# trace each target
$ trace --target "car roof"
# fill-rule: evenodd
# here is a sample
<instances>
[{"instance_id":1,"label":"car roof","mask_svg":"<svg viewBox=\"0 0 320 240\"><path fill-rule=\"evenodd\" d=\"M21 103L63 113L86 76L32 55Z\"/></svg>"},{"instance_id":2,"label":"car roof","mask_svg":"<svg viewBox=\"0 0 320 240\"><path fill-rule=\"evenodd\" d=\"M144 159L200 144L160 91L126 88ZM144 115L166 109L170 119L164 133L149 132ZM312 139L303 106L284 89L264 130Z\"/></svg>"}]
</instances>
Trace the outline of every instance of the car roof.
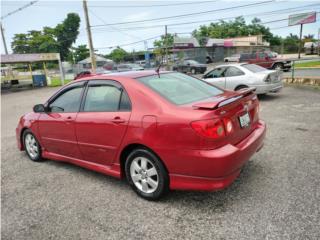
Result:
<instances>
[{"instance_id":1,"label":"car roof","mask_svg":"<svg viewBox=\"0 0 320 240\"><path fill-rule=\"evenodd\" d=\"M76 80L74 81L83 80L97 80L96 76L102 79L108 79L110 76L114 78L120 77L121 78L137 78L151 76L159 74L154 70L142 70L140 71L132 71L118 72L103 74L93 74L88 77L84 77ZM160 71L160 75L165 73L169 73L172 71Z\"/></svg>"},{"instance_id":2,"label":"car roof","mask_svg":"<svg viewBox=\"0 0 320 240\"><path fill-rule=\"evenodd\" d=\"M223 64L215 66L214 68L220 67L233 66L237 67L248 64L249 63L231 63L229 64Z\"/></svg>"}]
</instances>

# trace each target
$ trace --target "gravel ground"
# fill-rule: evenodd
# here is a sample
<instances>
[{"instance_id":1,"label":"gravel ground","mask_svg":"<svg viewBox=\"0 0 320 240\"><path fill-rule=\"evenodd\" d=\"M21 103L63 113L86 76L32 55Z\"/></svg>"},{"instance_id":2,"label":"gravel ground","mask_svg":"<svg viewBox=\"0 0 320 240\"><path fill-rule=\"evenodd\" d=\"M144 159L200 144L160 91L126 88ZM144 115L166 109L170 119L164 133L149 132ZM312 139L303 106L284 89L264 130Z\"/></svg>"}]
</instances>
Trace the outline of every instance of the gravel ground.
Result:
<instances>
[{"instance_id":1,"label":"gravel ground","mask_svg":"<svg viewBox=\"0 0 320 240\"><path fill-rule=\"evenodd\" d=\"M161 239L320 239L320 91L287 87L281 93L261 98L262 118L268 123L268 132L264 148L248 162L239 178L226 190L210 193L173 191L160 202L148 202L138 197L127 185L125 181L121 181L69 164L51 161L36 163L29 161L24 153L17 150L14 131L20 115L31 110L33 105L41 102L58 89L49 88L2 94L1 128L2 158L1 175L2 195L1 199L2 207L1 215L2 221L2 239Z\"/></svg>"}]
</instances>

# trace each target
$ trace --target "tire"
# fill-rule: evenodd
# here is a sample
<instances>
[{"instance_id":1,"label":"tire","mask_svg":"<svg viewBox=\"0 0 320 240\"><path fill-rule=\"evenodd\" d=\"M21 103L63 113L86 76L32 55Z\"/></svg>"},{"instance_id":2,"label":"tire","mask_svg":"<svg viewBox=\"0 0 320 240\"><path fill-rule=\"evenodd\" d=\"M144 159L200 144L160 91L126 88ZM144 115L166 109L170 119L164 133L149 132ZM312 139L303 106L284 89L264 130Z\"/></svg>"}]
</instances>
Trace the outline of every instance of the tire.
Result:
<instances>
[{"instance_id":1,"label":"tire","mask_svg":"<svg viewBox=\"0 0 320 240\"><path fill-rule=\"evenodd\" d=\"M225 59L224 62L229 62L229 60L227 59Z\"/></svg>"},{"instance_id":2,"label":"tire","mask_svg":"<svg viewBox=\"0 0 320 240\"><path fill-rule=\"evenodd\" d=\"M248 86L242 85L238 86L235 88L235 91L237 91L241 89L248 88Z\"/></svg>"},{"instance_id":3,"label":"tire","mask_svg":"<svg viewBox=\"0 0 320 240\"><path fill-rule=\"evenodd\" d=\"M283 70L284 68L283 64L281 63L276 63L273 65L273 69L276 70Z\"/></svg>"},{"instance_id":4,"label":"tire","mask_svg":"<svg viewBox=\"0 0 320 240\"><path fill-rule=\"evenodd\" d=\"M42 152L41 147L38 141L35 136L31 131L27 129L23 133L23 143L26 153L30 159L31 160L37 162L43 161L42 156Z\"/></svg>"},{"instance_id":5,"label":"tire","mask_svg":"<svg viewBox=\"0 0 320 240\"><path fill-rule=\"evenodd\" d=\"M169 177L167 172L164 166L159 158L154 154L150 151L146 149L134 149L128 156L126 160L125 167L125 171L127 180L132 189L141 197L147 200L156 200L160 198L164 195L169 191Z\"/></svg>"},{"instance_id":6,"label":"tire","mask_svg":"<svg viewBox=\"0 0 320 240\"><path fill-rule=\"evenodd\" d=\"M191 71L192 74L196 74L196 69L194 68L192 68Z\"/></svg>"}]
</instances>

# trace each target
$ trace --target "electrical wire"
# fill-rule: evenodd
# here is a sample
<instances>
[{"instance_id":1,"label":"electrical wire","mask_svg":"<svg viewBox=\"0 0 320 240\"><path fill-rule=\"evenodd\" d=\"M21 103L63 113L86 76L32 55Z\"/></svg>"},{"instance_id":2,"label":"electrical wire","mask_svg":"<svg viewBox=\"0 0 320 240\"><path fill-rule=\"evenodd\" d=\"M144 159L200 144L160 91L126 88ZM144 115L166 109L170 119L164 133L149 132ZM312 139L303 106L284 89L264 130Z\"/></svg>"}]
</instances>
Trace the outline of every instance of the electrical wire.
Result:
<instances>
[{"instance_id":1,"label":"electrical wire","mask_svg":"<svg viewBox=\"0 0 320 240\"><path fill-rule=\"evenodd\" d=\"M25 9L26 8L27 8L31 6L40 0L34 0L36 1L32 1L27 4L26 4L19 8L11 12L10 12L3 16L1 16L1 20L2 20L12 15Z\"/></svg>"},{"instance_id":2,"label":"electrical wire","mask_svg":"<svg viewBox=\"0 0 320 240\"><path fill-rule=\"evenodd\" d=\"M106 26L121 25L135 23L141 23L154 21L170 19L185 17L198 15L216 12L219 11L223 11L241 8L250 7L254 6L261 5L274 2L276 0L270 0L268 1L261 2L255 3L253 3L242 5L230 7L217 9L199 12L193 13L183 14L172 16L157 18L141 20L131 21L122 22L105 24L97 25L93 25L90 27L99 27Z\"/></svg>"},{"instance_id":3,"label":"electrical wire","mask_svg":"<svg viewBox=\"0 0 320 240\"><path fill-rule=\"evenodd\" d=\"M109 6L103 5L92 5L88 7L97 8L140 8L157 7L166 7L177 6L188 5L201 4L205 4L210 3L217 2L217 0L213 1L206 1L190 2L180 3L166 4L162 4L144 5L107 5Z\"/></svg>"}]
</instances>

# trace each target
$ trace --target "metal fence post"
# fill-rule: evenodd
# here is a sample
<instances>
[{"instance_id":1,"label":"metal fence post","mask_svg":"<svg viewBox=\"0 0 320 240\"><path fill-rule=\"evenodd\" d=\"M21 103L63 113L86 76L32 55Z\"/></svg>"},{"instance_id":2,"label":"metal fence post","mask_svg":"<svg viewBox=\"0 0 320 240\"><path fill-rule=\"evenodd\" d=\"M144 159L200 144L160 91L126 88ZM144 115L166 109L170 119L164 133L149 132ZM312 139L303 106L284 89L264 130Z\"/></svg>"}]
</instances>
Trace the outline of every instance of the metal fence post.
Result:
<instances>
[{"instance_id":1,"label":"metal fence post","mask_svg":"<svg viewBox=\"0 0 320 240\"><path fill-rule=\"evenodd\" d=\"M295 66L295 62L293 59L292 66L292 78L291 76L292 80L292 84L294 81L294 76Z\"/></svg>"}]
</instances>

